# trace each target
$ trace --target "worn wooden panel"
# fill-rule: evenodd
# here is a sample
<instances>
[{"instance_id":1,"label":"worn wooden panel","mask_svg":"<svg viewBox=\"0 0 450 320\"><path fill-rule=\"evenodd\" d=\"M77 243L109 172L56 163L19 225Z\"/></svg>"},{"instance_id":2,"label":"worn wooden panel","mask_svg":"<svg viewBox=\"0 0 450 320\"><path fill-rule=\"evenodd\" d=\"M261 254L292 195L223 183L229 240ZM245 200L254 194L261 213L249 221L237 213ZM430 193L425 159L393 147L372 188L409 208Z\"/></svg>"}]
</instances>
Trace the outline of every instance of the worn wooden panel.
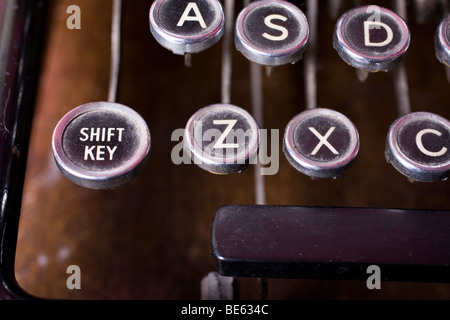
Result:
<instances>
[{"instance_id":1,"label":"worn wooden panel","mask_svg":"<svg viewBox=\"0 0 450 320\"><path fill-rule=\"evenodd\" d=\"M221 42L205 52L194 55L192 67L186 69L182 58L159 46L151 36L148 25L148 11L152 1L124 1L122 27L122 61L117 101L133 108L145 118L150 128L153 141L151 159L143 173L130 183L113 190L89 190L75 185L63 177L54 164L51 152L51 134L58 120L69 110L83 103L106 99L109 81L111 0L54 0L49 21L49 30L25 184L17 251L16 274L19 284L27 291L40 297L76 299L200 299L200 279L214 269L210 245L210 227L216 210L224 204L251 204L255 202L254 169L228 176L212 175L193 165L175 165L171 159L171 150L180 142L171 140L172 131L183 127L190 116L199 108L220 101ZM313 180L295 171L278 148L272 150L272 165L279 164L276 175L265 176L266 203L278 205L386 207L397 208L449 209L448 197L450 189L448 182L412 184L384 161L384 143L388 128L397 116L392 73L374 74L364 83L358 82L354 70L342 61L333 49L331 40L335 21L328 16L325 0L320 2L318 58L318 105L343 112L356 124L361 138L361 149L355 164L344 177L334 180ZM381 290L368 290L364 282L313 280L269 279L269 299L449 299L450 286L445 284L415 283L383 283ZM408 1L409 23L412 33L412 43L406 59L412 109L435 112L449 119L449 86L442 66L434 56L434 31L440 19L439 14L421 26L412 17L412 1ZM303 66L301 62L295 65L276 67L271 77L264 76L264 128L278 130L280 143L284 128L291 118L304 109ZM233 49L232 102L250 111L249 63ZM81 8L81 30L70 30L66 27L67 7L74 4ZM242 298L258 298L257 279L237 279ZM81 290L69 290L66 285L68 265L78 265L81 270ZM243 5L237 0L237 11Z\"/></svg>"}]
</instances>

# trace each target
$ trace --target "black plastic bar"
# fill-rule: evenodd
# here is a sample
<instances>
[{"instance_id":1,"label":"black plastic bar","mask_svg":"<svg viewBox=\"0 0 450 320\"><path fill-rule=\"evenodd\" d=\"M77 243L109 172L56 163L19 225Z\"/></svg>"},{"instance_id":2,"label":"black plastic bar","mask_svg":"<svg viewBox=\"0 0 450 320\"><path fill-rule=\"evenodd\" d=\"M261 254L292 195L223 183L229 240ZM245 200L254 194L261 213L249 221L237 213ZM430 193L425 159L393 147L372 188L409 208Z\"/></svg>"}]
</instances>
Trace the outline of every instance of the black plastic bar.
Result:
<instances>
[{"instance_id":1,"label":"black plastic bar","mask_svg":"<svg viewBox=\"0 0 450 320\"><path fill-rule=\"evenodd\" d=\"M445 283L450 281L450 211L413 210L368 208L309 207L293 206L245 205L229 205L220 208L213 219L211 239L213 255L218 272L224 276L239 277L325 279L348 280L367 280L369 276L367 269L371 264L379 267L381 280L389 281L438 282Z\"/></svg>"},{"instance_id":2,"label":"black plastic bar","mask_svg":"<svg viewBox=\"0 0 450 320\"><path fill-rule=\"evenodd\" d=\"M2 12L7 19L2 21L2 34L7 33L7 37L2 39L1 73L4 77L1 82L0 109L0 299L32 299L33 297L20 288L16 280L14 271L17 240L22 194L35 99L37 90L41 56L45 31L45 21L48 5L46 0L19 0L14 2L1 2L2 10L9 7L8 13Z\"/></svg>"}]
</instances>

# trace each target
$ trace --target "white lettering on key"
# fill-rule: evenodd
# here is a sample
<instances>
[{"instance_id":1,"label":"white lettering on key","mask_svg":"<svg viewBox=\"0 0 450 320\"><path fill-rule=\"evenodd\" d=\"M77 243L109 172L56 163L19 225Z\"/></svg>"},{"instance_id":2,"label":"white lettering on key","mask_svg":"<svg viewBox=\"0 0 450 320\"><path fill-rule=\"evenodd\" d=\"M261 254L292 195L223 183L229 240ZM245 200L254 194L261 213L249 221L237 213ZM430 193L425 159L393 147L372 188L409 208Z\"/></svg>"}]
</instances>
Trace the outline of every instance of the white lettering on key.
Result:
<instances>
[{"instance_id":1,"label":"white lettering on key","mask_svg":"<svg viewBox=\"0 0 450 320\"><path fill-rule=\"evenodd\" d=\"M94 154L93 153L93 149L97 146L90 146L92 147L86 146L85 145L84 160L88 160L89 157L91 160L95 160Z\"/></svg>"},{"instance_id":2,"label":"white lettering on key","mask_svg":"<svg viewBox=\"0 0 450 320\"><path fill-rule=\"evenodd\" d=\"M122 140L123 131L126 129L122 128L107 128L103 127L103 128L98 127L96 128L85 128L81 128L79 133L83 136L78 139L81 141L111 141L112 137L116 136L116 132L117 134L117 141L121 142Z\"/></svg>"},{"instance_id":3,"label":"white lettering on key","mask_svg":"<svg viewBox=\"0 0 450 320\"><path fill-rule=\"evenodd\" d=\"M214 144L213 148L238 148L240 144L234 143L224 143L225 140L228 135L231 131L235 124L236 124L237 120L227 120L223 119L225 120L213 120L213 124L217 125L226 124L227 126L223 133L220 136L217 140L218 141Z\"/></svg>"},{"instance_id":4,"label":"white lettering on key","mask_svg":"<svg viewBox=\"0 0 450 320\"><path fill-rule=\"evenodd\" d=\"M177 24L177 26L183 26L184 22L187 21L198 21L200 25L203 29L207 28L206 24L204 20L196 3L194 2L189 2L184 11L180 19ZM193 10L195 15L193 16L189 16L189 14L191 10Z\"/></svg>"},{"instance_id":5,"label":"white lettering on key","mask_svg":"<svg viewBox=\"0 0 450 320\"><path fill-rule=\"evenodd\" d=\"M113 160L113 156L117 149L117 146L112 147L108 146L102 146L104 145L97 146L93 145L95 146L85 146L84 156L84 160L102 161L105 160L105 155L107 152L109 160Z\"/></svg>"},{"instance_id":6,"label":"white lettering on key","mask_svg":"<svg viewBox=\"0 0 450 320\"><path fill-rule=\"evenodd\" d=\"M116 128L116 129L118 132L118 141L121 142L122 140L122 132L126 129L122 128Z\"/></svg>"},{"instance_id":7,"label":"white lettering on key","mask_svg":"<svg viewBox=\"0 0 450 320\"><path fill-rule=\"evenodd\" d=\"M330 149L333 154L339 154L339 153L327 140L328 138L332 133L335 129L335 127L330 127L330 128L325 135L326 136L322 136L314 127L309 127L309 129L320 141L319 143L311 153L311 155L315 155L323 145L325 145Z\"/></svg>"},{"instance_id":8,"label":"white lettering on key","mask_svg":"<svg viewBox=\"0 0 450 320\"><path fill-rule=\"evenodd\" d=\"M269 34L265 32L261 35L264 37L270 40L275 41L280 41L284 40L288 37L288 33L289 34L287 29L279 25L272 23L272 20L278 20L285 21L288 19L287 18L281 15L277 14L273 14L268 16L267 16L264 21L267 26L271 28L276 30L281 31L281 35L277 36L274 36Z\"/></svg>"},{"instance_id":9,"label":"white lettering on key","mask_svg":"<svg viewBox=\"0 0 450 320\"><path fill-rule=\"evenodd\" d=\"M433 152L426 149L423 144L422 139L423 135L428 133L430 134L434 134L438 136L442 136L442 133L434 129L424 129L420 131L419 131L416 136L416 144L420 151L426 155L433 157L438 157L444 155L447 151L448 150L446 147L442 147L440 151Z\"/></svg>"},{"instance_id":10,"label":"white lettering on key","mask_svg":"<svg viewBox=\"0 0 450 320\"><path fill-rule=\"evenodd\" d=\"M89 139L89 135L85 132L89 129L87 128L83 128L79 131L81 132L79 133L83 135L82 139L80 136L79 140L82 141L87 141Z\"/></svg>"},{"instance_id":11,"label":"white lettering on key","mask_svg":"<svg viewBox=\"0 0 450 320\"><path fill-rule=\"evenodd\" d=\"M104 160L104 157L103 156L105 152L103 151L105 147L106 146L97 146L96 160Z\"/></svg>"},{"instance_id":12,"label":"white lettering on key","mask_svg":"<svg viewBox=\"0 0 450 320\"><path fill-rule=\"evenodd\" d=\"M393 39L393 32L391 28L386 24L379 21L364 21L364 32L365 46L370 47L380 47L388 45ZM372 42L370 39L370 29L375 29L373 28L379 29L379 27L383 27L386 30L387 36L385 40L380 42Z\"/></svg>"},{"instance_id":13,"label":"white lettering on key","mask_svg":"<svg viewBox=\"0 0 450 320\"><path fill-rule=\"evenodd\" d=\"M113 160L113 155L116 150L117 150L117 146L115 146L112 148L111 148L108 146L106 146L107 149L109 153L109 160Z\"/></svg>"}]
</instances>

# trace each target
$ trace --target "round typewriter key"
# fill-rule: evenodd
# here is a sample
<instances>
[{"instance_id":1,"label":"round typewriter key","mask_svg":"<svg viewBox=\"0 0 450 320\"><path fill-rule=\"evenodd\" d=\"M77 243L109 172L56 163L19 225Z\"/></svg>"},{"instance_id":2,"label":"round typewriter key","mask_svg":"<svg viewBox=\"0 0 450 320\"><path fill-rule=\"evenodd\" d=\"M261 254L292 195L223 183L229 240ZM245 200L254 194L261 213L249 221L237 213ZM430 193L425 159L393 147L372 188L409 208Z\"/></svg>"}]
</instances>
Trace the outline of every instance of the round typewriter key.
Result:
<instances>
[{"instance_id":1,"label":"round typewriter key","mask_svg":"<svg viewBox=\"0 0 450 320\"><path fill-rule=\"evenodd\" d=\"M184 142L184 149L189 153L195 164L207 171L218 174L228 174L243 171L256 160L259 143L259 127L255 120L248 112L241 108L230 104L213 104L198 110L188 121L185 129Z\"/></svg>"},{"instance_id":2,"label":"round typewriter key","mask_svg":"<svg viewBox=\"0 0 450 320\"><path fill-rule=\"evenodd\" d=\"M359 135L357 130L353 123L346 117L342 114L333 110L322 108L315 108L303 112L294 117L288 124L285 130L283 142L283 150L289 163L299 171L309 176L316 178L336 178L342 176L353 162L359 151Z\"/></svg>"},{"instance_id":3,"label":"round typewriter key","mask_svg":"<svg viewBox=\"0 0 450 320\"><path fill-rule=\"evenodd\" d=\"M435 114L424 112L414 112L403 116L396 120L390 127L386 141L386 148L385 152L386 160L390 163L400 172L404 175L414 180L428 182L432 182L447 179L450 169L450 122L444 118Z\"/></svg>"},{"instance_id":4,"label":"round typewriter key","mask_svg":"<svg viewBox=\"0 0 450 320\"><path fill-rule=\"evenodd\" d=\"M246 58L261 65L272 66L282 65L290 63L294 63L301 59L305 50L306 50L309 38L309 25L306 17L299 8L287 1L271 0L262 0L253 2L242 10L239 14L236 20L235 35L235 43L237 50L241 52Z\"/></svg>"},{"instance_id":5,"label":"round typewriter key","mask_svg":"<svg viewBox=\"0 0 450 320\"><path fill-rule=\"evenodd\" d=\"M448 14L441 22L438 27L435 36L435 50L436 56L440 62L444 64L450 68L450 14Z\"/></svg>"},{"instance_id":6,"label":"round typewriter key","mask_svg":"<svg viewBox=\"0 0 450 320\"><path fill-rule=\"evenodd\" d=\"M176 54L182 55L199 52L209 48L219 41L223 34L225 21L222 7L219 1L215 0L155 0L150 9L149 16L150 30L155 39L164 47Z\"/></svg>"},{"instance_id":7,"label":"round typewriter key","mask_svg":"<svg viewBox=\"0 0 450 320\"><path fill-rule=\"evenodd\" d=\"M145 164L149 154L151 143L149 130L146 123L140 115L130 108L122 104L107 102L92 102L80 106L68 112L58 123L53 132L52 147L55 160L60 170L68 179L81 186L94 189L107 189L115 187L131 180Z\"/></svg>"},{"instance_id":8,"label":"round typewriter key","mask_svg":"<svg viewBox=\"0 0 450 320\"><path fill-rule=\"evenodd\" d=\"M394 68L401 60L404 56L409 46L410 40L410 33L406 24L402 18L390 10L380 7L372 5L368 6L359 7L346 12L340 17L336 25L333 40L333 46L342 59L353 67L362 69L369 72L388 71Z\"/></svg>"}]
</instances>

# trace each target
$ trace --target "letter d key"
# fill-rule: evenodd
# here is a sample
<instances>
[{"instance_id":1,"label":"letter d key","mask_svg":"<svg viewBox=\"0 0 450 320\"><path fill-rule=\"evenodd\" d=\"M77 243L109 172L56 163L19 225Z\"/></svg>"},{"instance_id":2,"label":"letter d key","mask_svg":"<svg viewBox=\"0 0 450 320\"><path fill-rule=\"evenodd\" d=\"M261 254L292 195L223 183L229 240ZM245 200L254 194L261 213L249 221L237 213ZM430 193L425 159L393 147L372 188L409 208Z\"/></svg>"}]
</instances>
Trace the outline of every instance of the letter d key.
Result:
<instances>
[{"instance_id":1,"label":"letter d key","mask_svg":"<svg viewBox=\"0 0 450 320\"><path fill-rule=\"evenodd\" d=\"M359 7L346 12L339 19L336 25L333 40L333 46L341 58L350 65L367 72L388 71L393 69L401 60L409 47L410 39L410 33L406 24L402 18L395 13L387 9L373 5L369 6Z\"/></svg>"}]
</instances>

